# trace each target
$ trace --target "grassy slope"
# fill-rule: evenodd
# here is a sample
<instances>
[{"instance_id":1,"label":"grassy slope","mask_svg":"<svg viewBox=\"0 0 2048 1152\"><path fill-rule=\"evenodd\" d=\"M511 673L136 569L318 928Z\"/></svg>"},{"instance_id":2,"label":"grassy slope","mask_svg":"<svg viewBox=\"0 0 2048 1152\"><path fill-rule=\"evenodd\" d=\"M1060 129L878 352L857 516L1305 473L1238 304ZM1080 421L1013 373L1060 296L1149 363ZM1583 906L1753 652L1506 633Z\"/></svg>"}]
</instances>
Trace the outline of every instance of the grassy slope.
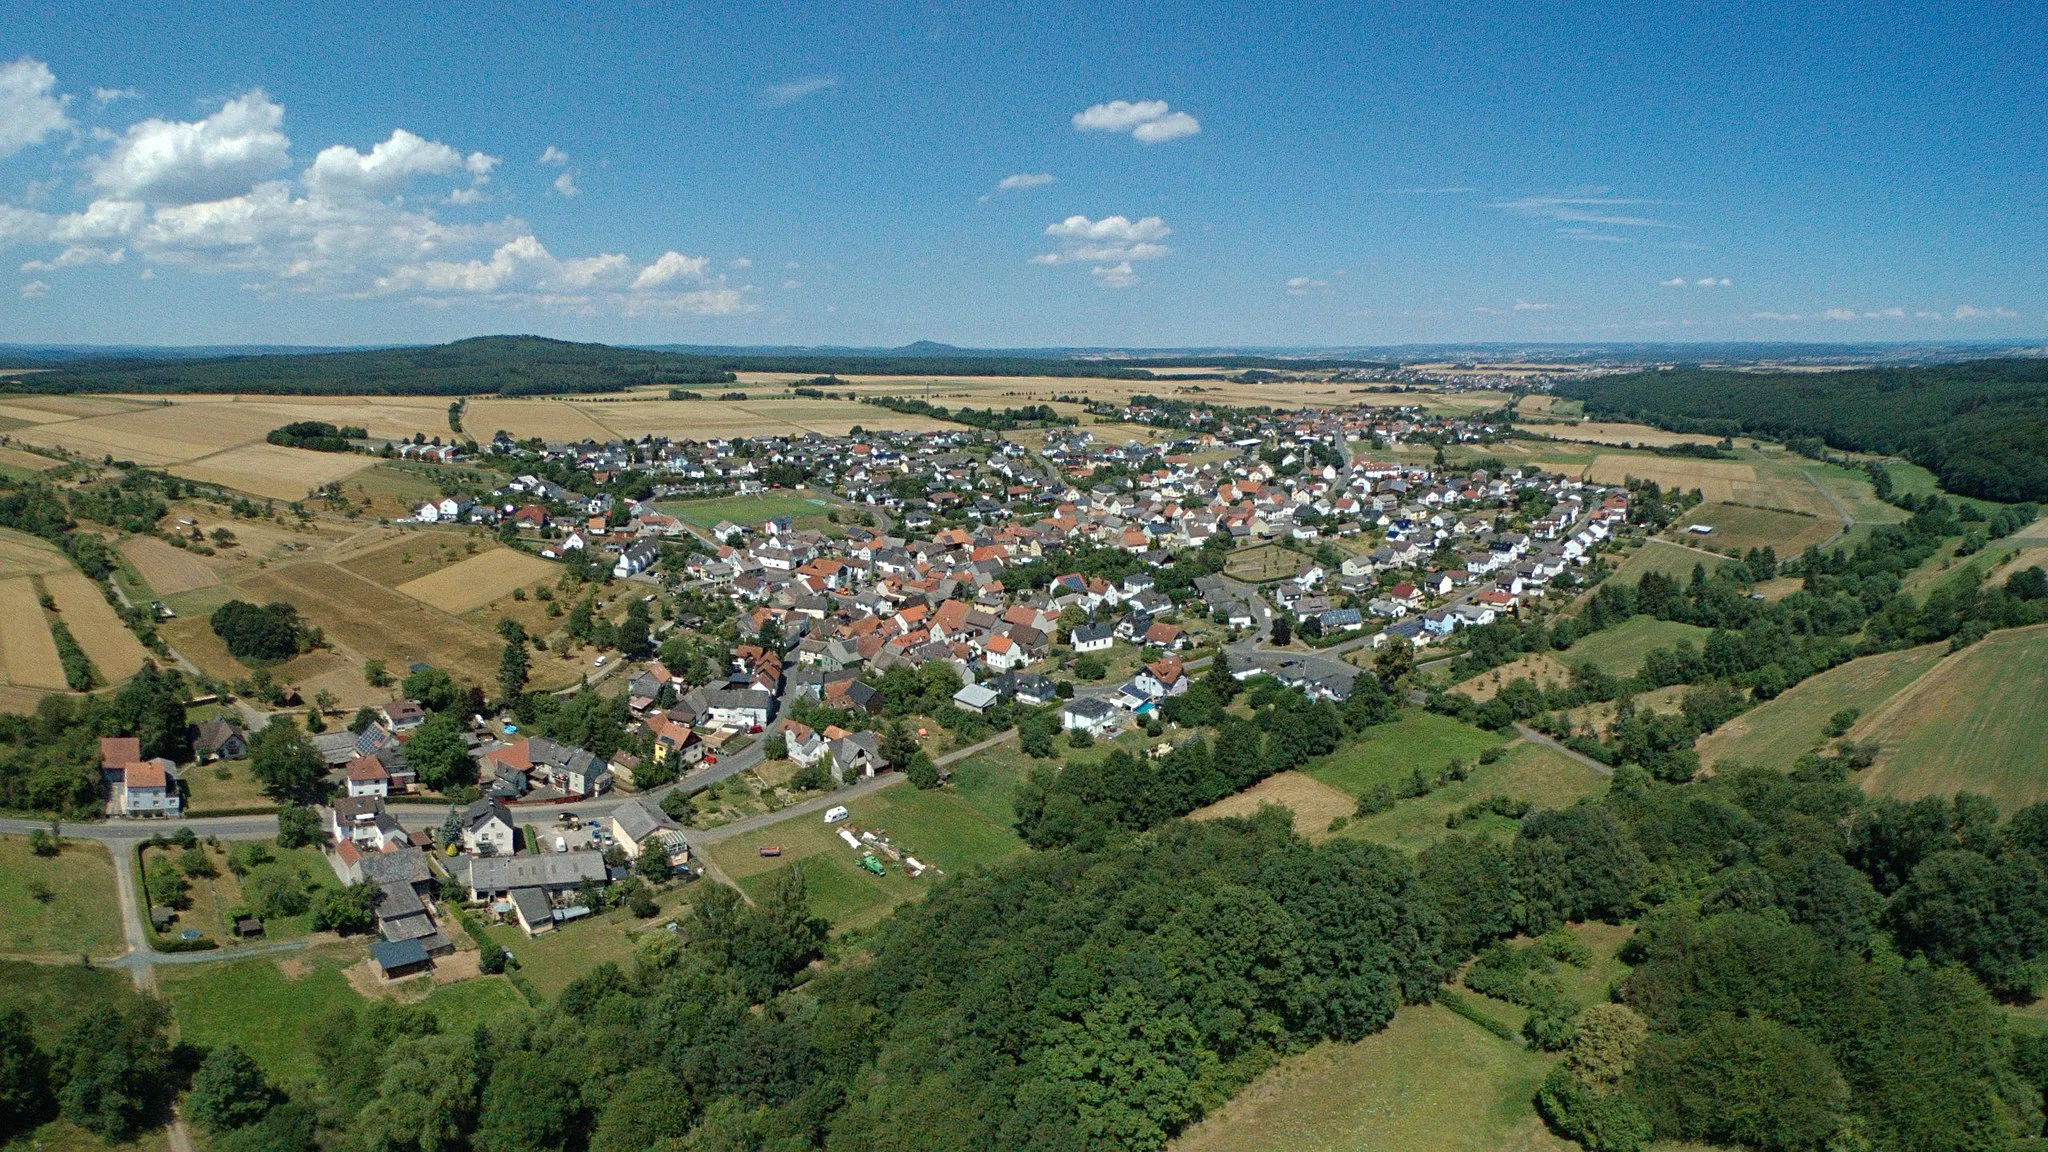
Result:
<instances>
[{"instance_id":1,"label":"grassy slope","mask_svg":"<svg viewBox=\"0 0 2048 1152\"><path fill-rule=\"evenodd\" d=\"M2007 812L2048 797L2048 779L2040 770L2048 758L2048 727L2042 724L2041 702L2048 699L2048 625L1995 633L1935 669L1851 731L1855 738L1877 740L1883 749L1878 762L1861 783L1871 793L1909 797L1969 790L1990 794Z\"/></svg>"},{"instance_id":2,"label":"grassy slope","mask_svg":"<svg viewBox=\"0 0 2048 1152\"><path fill-rule=\"evenodd\" d=\"M1411 710L1395 722L1371 729L1340 747L1338 751L1305 769L1308 774L1328 785L1357 797L1381 786L1396 787L1418 768L1432 778L1455 757L1472 763L1483 749L1505 742L1501 737L1441 715Z\"/></svg>"},{"instance_id":3,"label":"grassy slope","mask_svg":"<svg viewBox=\"0 0 2048 1152\"><path fill-rule=\"evenodd\" d=\"M1388 1029L1356 1044L1326 1044L1286 1060L1253 1083L1217 1113L1171 1145L1178 1152L1228 1152L1285 1148L1297 1152L1333 1152L1363 1149L1495 1152L1499 1150L1564 1150L1573 1146L1548 1134L1529 1102L1549 1065L1550 1058L1503 1041L1439 1005L1401 1009Z\"/></svg>"},{"instance_id":4,"label":"grassy slope","mask_svg":"<svg viewBox=\"0 0 2048 1152\"><path fill-rule=\"evenodd\" d=\"M106 849L95 842L69 841L58 857L45 859L32 855L25 836L0 836L0 952L77 956L80 952L105 956L122 950L124 939L115 895L113 865ZM28 894L32 881L46 885L53 897L46 905Z\"/></svg>"},{"instance_id":5,"label":"grassy slope","mask_svg":"<svg viewBox=\"0 0 2048 1152\"><path fill-rule=\"evenodd\" d=\"M1946 651L1945 643L1856 659L1805 681L1775 699L1762 704L1701 739L1697 746L1702 762L1710 766L1720 761L1736 760L1786 769L1803 753L1825 741L1824 729L1830 717L1840 710L1853 707L1868 716L1934 666Z\"/></svg>"},{"instance_id":6,"label":"grassy slope","mask_svg":"<svg viewBox=\"0 0 2048 1152\"><path fill-rule=\"evenodd\" d=\"M1696 648L1703 645L1710 629L1644 616L1636 616L1579 640L1560 657L1568 667L1589 661L1611 674L1621 676L1631 675L1640 669L1645 656L1653 649L1669 647L1682 639L1690 640Z\"/></svg>"},{"instance_id":7,"label":"grassy slope","mask_svg":"<svg viewBox=\"0 0 2048 1152\"><path fill-rule=\"evenodd\" d=\"M1466 781L1451 783L1425 797L1400 801L1389 811L1352 821L1342 835L1364 839L1409 851L1419 851L1448 833L1444 819L1467 803L1496 795L1513 796L1546 808L1563 808L1581 797L1596 794L1605 787L1605 776L1546 745L1523 742L1510 747L1496 763L1475 765ZM1503 839L1512 838L1516 823L1503 817L1489 816L1465 825L1462 831L1483 833Z\"/></svg>"}]
</instances>

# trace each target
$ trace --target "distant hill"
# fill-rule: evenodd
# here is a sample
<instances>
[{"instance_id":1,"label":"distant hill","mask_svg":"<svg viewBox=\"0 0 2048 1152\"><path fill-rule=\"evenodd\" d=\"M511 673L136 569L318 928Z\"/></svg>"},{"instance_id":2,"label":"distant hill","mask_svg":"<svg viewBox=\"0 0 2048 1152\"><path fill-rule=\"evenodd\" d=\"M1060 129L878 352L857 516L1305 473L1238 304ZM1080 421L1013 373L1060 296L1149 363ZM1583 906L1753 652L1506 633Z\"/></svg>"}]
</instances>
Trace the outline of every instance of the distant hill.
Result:
<instances>
[{"instance_id":1,"label":"distant hill","mask_svg":"<svg viewBox=\"0 0 2048 1152\"><path fill-rule=\"evenodd\" d=\"M926 340L891 350L829 349L677 349L623 347L562 341L533 336L485 336L437 346L205 355L199 350L153 350L147 355L125 355L122 350L20 348L12 358L0 349L0 364L41 369L34 373L0 379L0 392L60 394L77 392L446 395L530 395L619 391L636 386L716 384L733 371L783 372L807 375L849 374L1076 377L1151 381L1158 367L1276 368L1301 367L1301 361L1249 355L1104 360L1057 354L967 350ZM1318 366L1366 362L1318 361Z\"/></svg>"},{"instance_id":2,"label":"distant hill","mask_svg":"<svg viewBox=\"0 0 2048 1152\"><path fill-rule=\"evenodd\" d=\"M1679 368L1569 382L1556 388L1559 395L1583 400L1588 417L1640 421L1680 432L1818 439L1838 449L1901 455L1935 473L1949 491L1995 501L2048 501L2048 360L2002 359L1908 368L1880 368L1829 373L1765 373Z\"/></svg>"}]
</instances>

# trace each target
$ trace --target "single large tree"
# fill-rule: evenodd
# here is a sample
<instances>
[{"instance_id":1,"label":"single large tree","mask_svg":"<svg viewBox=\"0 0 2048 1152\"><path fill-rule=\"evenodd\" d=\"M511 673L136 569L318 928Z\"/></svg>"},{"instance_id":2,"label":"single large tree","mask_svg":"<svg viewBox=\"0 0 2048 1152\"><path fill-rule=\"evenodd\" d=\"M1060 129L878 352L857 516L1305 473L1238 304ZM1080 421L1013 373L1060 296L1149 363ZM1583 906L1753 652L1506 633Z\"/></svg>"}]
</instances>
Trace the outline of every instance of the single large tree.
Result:
<instances>
[{"instance_id":1,"label":"single large tree","mask_svg":"<svg viewBox=\"0 0 2048 1152\"><path fill-rule=\"evenodd\" d=\"M209 1132L220 1133L248 1126L261 1119L271 1107L275 1094L260 1067L244 1050L232 1044L213 1050L199 1066L186 1099L186 1114Z\"/></svg>"},{"instance_id":2,"label":"single large tree","mask_svg":"<svg viewBox=\"0 0 2048 1152\"><path fill-rule=\"evenodd\" d=\"M317 798L326 772L326 764L289 716L275 716L250 741L251 772L269 795L282 800L311 800Z\"/></svg>"}]
</instances>

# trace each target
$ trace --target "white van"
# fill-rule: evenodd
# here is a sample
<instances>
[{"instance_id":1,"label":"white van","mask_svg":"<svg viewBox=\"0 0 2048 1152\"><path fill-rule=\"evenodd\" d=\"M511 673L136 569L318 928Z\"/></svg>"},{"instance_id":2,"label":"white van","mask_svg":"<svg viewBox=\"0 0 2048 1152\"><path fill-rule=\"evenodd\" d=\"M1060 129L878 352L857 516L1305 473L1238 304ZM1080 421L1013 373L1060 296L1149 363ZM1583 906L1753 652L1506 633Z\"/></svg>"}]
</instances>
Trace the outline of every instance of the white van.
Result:
<instances>
[{"instance_id":1,"label":"white van","mask_svg":"<svg viewBox=\"0 0 2048 1152\"><path fill-rule=\"evenodd\" d=\"M828 809L824 814L824 822L830 824L846 820L850 814L847 808L843 806L835 806Z\"/></svg>"},{"instance_id":2,"label":"white van","mask_svg":"<svg viewBox=\"0 0 2048 1152\"><path fill-rule=\"evenodd\" d=\"M558 853L563 853L567 851L567 845L565 837L561 836L556 836L554 840L554 851Z\"/></svg>"}]
</instances>

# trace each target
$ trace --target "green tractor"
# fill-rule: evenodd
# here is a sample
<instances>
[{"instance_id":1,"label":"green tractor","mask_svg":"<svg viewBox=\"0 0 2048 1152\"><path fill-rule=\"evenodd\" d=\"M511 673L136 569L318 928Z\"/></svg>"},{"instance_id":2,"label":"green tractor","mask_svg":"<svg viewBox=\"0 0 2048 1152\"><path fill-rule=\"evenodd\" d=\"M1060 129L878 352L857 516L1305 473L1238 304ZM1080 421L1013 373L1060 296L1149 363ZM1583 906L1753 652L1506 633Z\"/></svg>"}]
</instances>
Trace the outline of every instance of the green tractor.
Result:
<instances>
[{"instance_id":1,"label":"green tractor","mask_svg":"<svg viewBox=\"0 0 2048 1152\"><path fill-rule=\"evenodd\" d=\"M877 876L885 876L885 868L881 860L874 855L870 853L862 856L859 861L860 866L867 871Z\"/></svg>"}]
</instances>

